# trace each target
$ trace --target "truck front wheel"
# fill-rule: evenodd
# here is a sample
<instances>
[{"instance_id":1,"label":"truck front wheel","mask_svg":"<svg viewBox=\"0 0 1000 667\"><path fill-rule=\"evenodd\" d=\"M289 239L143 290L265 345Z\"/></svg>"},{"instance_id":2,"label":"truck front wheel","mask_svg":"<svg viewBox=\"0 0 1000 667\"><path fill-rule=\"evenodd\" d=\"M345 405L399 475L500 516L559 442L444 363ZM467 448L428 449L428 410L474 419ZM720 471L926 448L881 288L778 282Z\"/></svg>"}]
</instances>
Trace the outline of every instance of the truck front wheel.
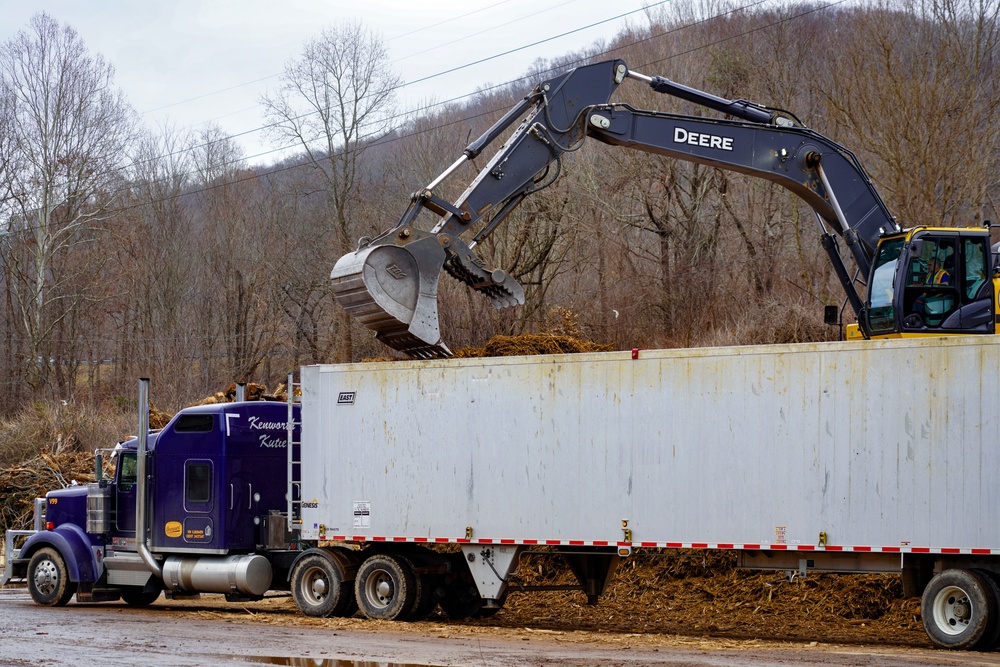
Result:
<instances>
[{"instance_id":1,"label":"truck front wheel","mask_svg":"<svg viewBox=\"0 0 1000 667\"><path fill-rule=\"evenodd\" d=\"M921 603L921 617L926 632L933 643L939 647L964 650L981 648L996 617L998 601L994 597L992 589L982 575L974 571L956 568L945 570L931 579L924 591Z\"/></svg>"},{"instance_id":2,"label":"truck front wheel","mask_svg":"<svg viewBox=\"0 0 1000 667\"><path fill-rule=\"evenodd\" d=\"M366 559L359 568L355 584L356 597L360 609L365 616L372 619L397 620L406 620L417 604L418 591L414 573L407 560L390 554L375 554Z\"/></svg>"},{"instance_id":3,"label":"truck front wheel","mask_svg":"<svg viewBox=\"0 0 1000 667\"><path fill-rule=\"evenodd\" d=\"M31 597L37 604L45 606L65 606L76 592L77 584L70 581L67 566L61 555L54 548L46 547L40 549L31 557L28 567L28 586Z\"/></svg>"}]
</instances>

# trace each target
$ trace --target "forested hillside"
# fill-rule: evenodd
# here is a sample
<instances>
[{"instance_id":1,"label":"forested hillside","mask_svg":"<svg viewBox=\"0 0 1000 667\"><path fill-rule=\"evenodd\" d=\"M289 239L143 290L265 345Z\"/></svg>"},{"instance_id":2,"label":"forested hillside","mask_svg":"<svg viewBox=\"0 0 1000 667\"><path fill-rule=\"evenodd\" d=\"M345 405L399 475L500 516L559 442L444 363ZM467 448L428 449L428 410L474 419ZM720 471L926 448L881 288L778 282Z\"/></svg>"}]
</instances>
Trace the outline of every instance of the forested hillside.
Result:
<instances>
[{"instance_id":1,"label":"forested hillside","mask_svg":"<svg viewBox=\"0 0 1000 667\"><path fill-rule=\"evenodd\" d=\"M259 381L271 387L298 365L387 355L366 330L348 322L332 298L328 274L339 256L399 218L414 191L432 181L478 136L538 82L581 63L620 57L642 74L659 75L729 98L742 98L788 110L809 126L855 151L901 226L978 224L997 216L999 138L998 3L973 0L886 0L881 2L786 4L779 10L721 2L661 4L608 44L585 45L555 62L542 62L468 98L405 111L394 102L391 66L363 31L325 31L284 73L285 86L264 104L276 145L302 144L297 156L272 165L250 164L234 139L210 129L195 136L143 127L115 87L110 66L55 17L40 15L0 49L0 207L4 232L0 245L2 412L10 414L39 399L95 403L133 394L136 377L151 377L155 403L172 410L233 381ZM452 349L481 345L495 334L570 333L622 348L806 341L835 338L840 332L823 324L823 305L843 303L843 294L819 244L816 218L796 197L762 180L589 142L564 160L559 180L526 200L480 251L526 286L527 304L501 312L447 277L441 280L442 333ZM326 99L368 102L366 114L339 116L295 97L295 84L330 66L361 68L367 61L379 89L337 88ZM613 99L636 107L705 115L710 113L627 80ZM442 194L453 201L489 159L486 154L445 181ZM350 62L350 51L321 48L352 39L367 47L362 61Z\"/></svg>"}]
</instances>

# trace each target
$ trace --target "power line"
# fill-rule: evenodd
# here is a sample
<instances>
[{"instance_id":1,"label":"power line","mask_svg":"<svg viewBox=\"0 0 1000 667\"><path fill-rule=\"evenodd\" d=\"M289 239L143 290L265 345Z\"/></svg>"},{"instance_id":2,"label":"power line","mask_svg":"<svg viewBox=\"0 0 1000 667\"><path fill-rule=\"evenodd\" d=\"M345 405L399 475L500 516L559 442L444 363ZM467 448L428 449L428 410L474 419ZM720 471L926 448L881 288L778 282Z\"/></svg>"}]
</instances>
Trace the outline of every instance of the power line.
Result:
<instances>
[{"instance_id":1,"label":"power line","mask_svg":"<svg viewBox=\"0 0 1000 667\"><path fill-rule=\"evenodd\" d=\"M109 210L104 215L109 217L116 214L181 198L201 194L217 189L286 172L303 166L300 162L259 172L221 183L207 185L203 187ZM817 6L792 16L702 45L643 65L647 66L660 63L783 24L798 18L842 4L848 0L836 0L821 6ZM567 66L578 64L698 25L766 3L769 0L758 0L747 5L660 33L626 44L622 44L598 53L569 62ZM379 139L365 145L365 149L393 143L452 125L466 122L495 114L506 109L492 109L483 112L405 134L399 134ZM426 111L442 105L449 104L486 92L502 88L530 77L522 77L442 102L426 106L416 111ZM247 160L297 147L302 143L296 143L240 159ZM148 161L180 154L192 149L184 149L153 158ZM26 233L28 230L14 230L6 235ZM557 68L550 68L537 74L545 74L553 71ZM412 115L412 111L394 117ZM664 0L656 5L665 4L668 0ZM188 176L190 172L178 176ZM233 163L228 161L223 166Z\"/></svg>"}]
</instances>

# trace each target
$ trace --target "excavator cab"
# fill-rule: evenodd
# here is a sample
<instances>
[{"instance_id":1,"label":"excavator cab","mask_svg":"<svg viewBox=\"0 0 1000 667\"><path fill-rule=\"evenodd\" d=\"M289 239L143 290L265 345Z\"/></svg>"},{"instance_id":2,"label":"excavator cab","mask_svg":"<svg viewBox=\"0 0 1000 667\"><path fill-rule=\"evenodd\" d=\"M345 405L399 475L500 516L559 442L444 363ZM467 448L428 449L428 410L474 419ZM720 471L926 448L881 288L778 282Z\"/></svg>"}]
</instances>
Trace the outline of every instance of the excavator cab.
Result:
<instances>
[{"instance_id":1,"label":"excavator cab","mask_svg":"<svg viewBox=\"0 0 1000 667\"><path fill-rule=\"evenodd\" d=\"M882 237L870 273L868 295L863 316L870 338L910 337L928 335L995 333L997 291L988 229L957 229L921 227Z\"/></svg>"}]
</instances>

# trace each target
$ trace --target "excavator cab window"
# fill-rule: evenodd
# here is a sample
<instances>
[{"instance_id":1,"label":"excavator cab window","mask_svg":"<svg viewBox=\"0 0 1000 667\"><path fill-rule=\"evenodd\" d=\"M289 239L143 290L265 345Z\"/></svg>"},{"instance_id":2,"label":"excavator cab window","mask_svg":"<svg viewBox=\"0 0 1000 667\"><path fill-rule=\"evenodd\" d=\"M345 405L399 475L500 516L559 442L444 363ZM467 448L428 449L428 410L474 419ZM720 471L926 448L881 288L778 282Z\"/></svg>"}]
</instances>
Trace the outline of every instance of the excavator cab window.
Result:
<instances>
[{"instance_id":1,"label":"excavator cab window","mask_svg":"<svg viewBox=\"0 0 1000 667\"><path fill-rule=\"evenodd\" d=\"M870 330L874 334L889 332L895 330L895 290L894 286L897 267L904 244L905 238L901 237L883 241L879 246L877 257L873 266L869 300L868 317Z\"/></svg>"}]
</instances>

